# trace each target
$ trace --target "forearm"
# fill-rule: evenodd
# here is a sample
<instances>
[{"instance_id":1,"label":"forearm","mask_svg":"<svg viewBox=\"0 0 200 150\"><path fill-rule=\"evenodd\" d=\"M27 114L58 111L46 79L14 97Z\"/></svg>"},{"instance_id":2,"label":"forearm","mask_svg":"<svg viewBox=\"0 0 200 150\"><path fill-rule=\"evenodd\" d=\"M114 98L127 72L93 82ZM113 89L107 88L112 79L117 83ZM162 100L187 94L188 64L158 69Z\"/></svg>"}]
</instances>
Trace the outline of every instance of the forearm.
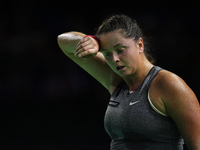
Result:
<instances>
[{"instance_id":1,"label":"forearm","mask_svg":"<svg viewBox=\"0 0 200 150\"><path fill-rule=\"evenodd\" d=\"M58 36L57 41L58 39L58 44L59 46L65 54L72 53L74 53L75 50L77 45L80 41L85 35L85 34L78 32L66 32L68 33L64 33Z\"/></svg>"}]
</instances>

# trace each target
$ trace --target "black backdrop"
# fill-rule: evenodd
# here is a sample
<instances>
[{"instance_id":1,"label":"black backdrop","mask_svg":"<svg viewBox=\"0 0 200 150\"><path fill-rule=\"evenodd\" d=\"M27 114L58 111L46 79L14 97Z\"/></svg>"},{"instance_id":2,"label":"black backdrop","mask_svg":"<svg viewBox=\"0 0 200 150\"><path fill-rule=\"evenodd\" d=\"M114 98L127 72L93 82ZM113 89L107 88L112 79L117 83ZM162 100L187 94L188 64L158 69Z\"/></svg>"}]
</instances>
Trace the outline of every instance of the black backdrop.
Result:
<instances>
[{"instance_id":1,"label":"black backdrop","mask_svg":"<svg viewBox=\"0 0 200 150\"><path fill-rule=\"evenodd\" d=\"M93 34L96 27L109 15L118 13L122 13L136 19L145 34L150 41L152 49L156 59L156 64L164 68L177 74L184 79L187 83L194 91L199 98L200 85L199 70L200 63L199 58L200 13L198 1L161 1L119 1L115 2L103 1L68 1L64 0L50 1L41 0L31 1L22 0L16 1L11 1L1 0L0 5L0 67L1 71L0 78L0 90L1 136L0 148L4 150L62 150L66 149L73 150L79 149L84 150L104 150L109 149L110 138L106 133L103 126L103 119L109 97L109 94L100 84L64 55L57 45L57 35L69 31L79 31L88 34Z\"/></svg>"}]
</instances>

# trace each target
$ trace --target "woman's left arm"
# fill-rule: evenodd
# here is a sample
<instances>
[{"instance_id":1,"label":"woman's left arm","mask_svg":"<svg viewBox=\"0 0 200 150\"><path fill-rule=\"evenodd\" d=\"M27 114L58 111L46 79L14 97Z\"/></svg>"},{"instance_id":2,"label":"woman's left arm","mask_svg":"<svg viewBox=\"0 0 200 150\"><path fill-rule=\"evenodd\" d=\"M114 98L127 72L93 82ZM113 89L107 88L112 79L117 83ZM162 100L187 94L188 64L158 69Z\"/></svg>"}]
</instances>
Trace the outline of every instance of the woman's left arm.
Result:
<instances>
[{"instance_id":1,"label":"woman's left arm","mask_svg":"<svg viewBox=\"0 0 200 150\"><path fill-rule=\"evenodd\" d=\"M181 78L174 74L166 71L167 72L163 74L162 83L160 84L162 93L162 100L165 106L165 108L170 117L174 120L179 130L183 137L186 144L189 149L190 150L200 150L200 107L199 102L196 97L194 93L189 87Z\"/></svg>"}]
</instances>

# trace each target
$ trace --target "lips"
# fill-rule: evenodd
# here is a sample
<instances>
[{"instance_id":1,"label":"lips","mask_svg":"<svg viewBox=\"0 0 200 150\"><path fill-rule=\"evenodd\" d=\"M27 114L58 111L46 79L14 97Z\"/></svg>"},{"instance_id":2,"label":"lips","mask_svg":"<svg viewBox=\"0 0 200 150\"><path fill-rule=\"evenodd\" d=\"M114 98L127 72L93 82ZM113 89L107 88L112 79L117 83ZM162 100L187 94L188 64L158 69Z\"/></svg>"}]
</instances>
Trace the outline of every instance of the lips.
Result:
<instances>
[{"instance_id":1,"label":"lips","mask_svg":"<svg viewBox=\"0 0 200 150\"><path fill-rule=\"evenodd\" d=\"M121 70L125 67L123 66L117 66L116 68L117 70Z\"/></svg>"}]
</instances>

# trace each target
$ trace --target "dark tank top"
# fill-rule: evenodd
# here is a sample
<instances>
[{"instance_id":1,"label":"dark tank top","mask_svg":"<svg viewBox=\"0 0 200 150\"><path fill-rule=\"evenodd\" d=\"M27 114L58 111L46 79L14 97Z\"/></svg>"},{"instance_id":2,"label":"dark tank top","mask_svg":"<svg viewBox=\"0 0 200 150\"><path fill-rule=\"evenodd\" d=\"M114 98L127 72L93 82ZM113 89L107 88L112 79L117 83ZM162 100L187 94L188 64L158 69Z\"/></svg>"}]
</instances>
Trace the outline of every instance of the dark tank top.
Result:
<instances>
[{"instance_id":1,"label":"dark tank top","mask_svg":"<svg viewBox=\"0 0 200 150\"><path fill-rule=\"evenodd\" d=\"M105 116L104 121L105 129L112 139L111 144L111 149L114 150L183 150L183 140L174 121L169 117L164 116L160 114L153 110L149 102L148 97L148 92L151 84L153 80L161 69L160 67L154 65L142 83L133 93L129 94L129 88L125 81L122 81L118 86L112 95L109 102Z\"/></svg>"}]
</instances>

